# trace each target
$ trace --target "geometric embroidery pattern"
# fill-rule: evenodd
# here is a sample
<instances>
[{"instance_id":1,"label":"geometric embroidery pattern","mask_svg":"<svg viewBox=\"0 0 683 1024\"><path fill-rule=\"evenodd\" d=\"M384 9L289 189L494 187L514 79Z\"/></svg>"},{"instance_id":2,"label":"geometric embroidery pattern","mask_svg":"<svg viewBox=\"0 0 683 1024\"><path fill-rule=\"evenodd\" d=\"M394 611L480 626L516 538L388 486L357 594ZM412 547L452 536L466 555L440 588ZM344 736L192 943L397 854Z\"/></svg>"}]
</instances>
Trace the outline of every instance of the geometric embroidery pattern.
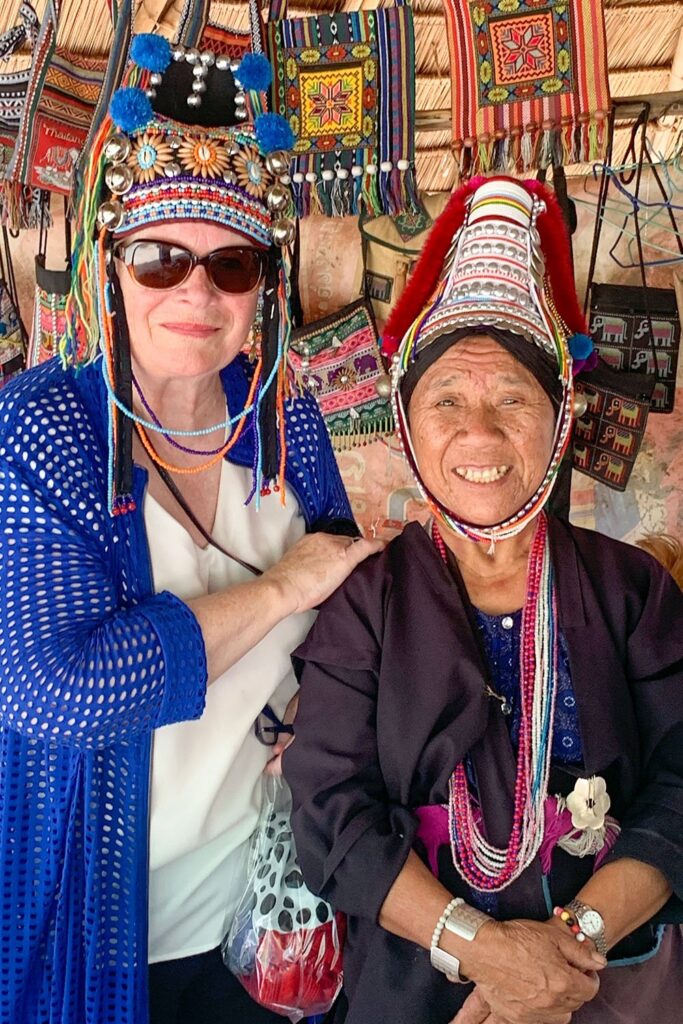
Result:
<instances>
[{"instance_id":1,"label":"geometric embroidery pattern","mask_svg":"<svg viewBox=\"0 0 683 1024\"><path fill-rule=\"evenodd\" d=\"M286 63L286 94L290 125L298 138L294 146L294 153L306 153L310 151L326 152L341 148L361 149L376 146L378 71L377 61L371 58L371 48L365 44L355 45L337 44L326 49L310 47L293 51Z\"/></svg>"},{"instance_id":2,"label":"geometric embroidery pattern","mask_svg":"<svg viewBox=\"0 0 683 1024\"><path fill-rule=\"evenodd\" d=\"M545 9L539 10L536 4L533 12L520 15L518 11L513 14L506 13L517 0L500 0L495 4L479 8L483 16L472 21L479 63L480 100L483 105L545 97L573 91L571 48L571 31L567 4L555 4L541 0ZM485 13L488 7L494 8L489 16Z\"/></svg>"},{"instance_id":3,"label":"geometric embroidery pattern","mask_svg":"<svg viewBox=\"0 0 683 1024\"><path fill-rule=\"evenodd\" d=\"M328 70L302 71L300 75L301 104L302 110L301 132L304 139L324 135L339 135L362 132L362 117L363 75L362 66L357 66Z\"/></svg>"}]
</instances>

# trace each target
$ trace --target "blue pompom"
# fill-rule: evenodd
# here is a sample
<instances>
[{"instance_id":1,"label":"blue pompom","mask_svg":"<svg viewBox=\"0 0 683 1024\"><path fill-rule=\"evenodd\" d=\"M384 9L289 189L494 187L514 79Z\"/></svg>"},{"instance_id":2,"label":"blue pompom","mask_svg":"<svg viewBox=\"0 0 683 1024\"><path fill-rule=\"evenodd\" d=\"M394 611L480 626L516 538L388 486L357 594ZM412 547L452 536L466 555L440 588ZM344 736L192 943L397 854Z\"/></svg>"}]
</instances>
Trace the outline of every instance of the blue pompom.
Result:
<instances>
[{"instance_id":1,"label":"blue pompom","mask_svg":"<svg viewBox=\"0 0 683 1024\"><path fill-rule=\"evenodd\" d=\"M593 341L591 337L582 333L576 333L569 338L569 349L573 359L587 359L593 350Z\"/></svg>"},{"instance_id":2,"label":"blue pompom","mask_svg":"<svg viewBox=\"0 0 683 1024\"><path fill-rule=\"evenodd\" d=\"M295 140L294 135L287 120L280 115L272 113L265 113L257 116L255 120L255 129L257 141L262 152L267 153L282 150L288 151L293 147Z\"/></svg>"},{"instance_id":3,"label":"blue pompom","mask_svg":"<svg viewBox=\"0 0 683 1024\"><path fill-rule=\"evenodd\" d=\"M273 72L270 62L263 54L247 53L242 59L238 69L235 73L235 77L245 90L264 92L270 87L273 79Z\"/></svg>"},{"instance_id":4,"label":"blue pompom","mask_svg":"<svg viewBox=\"0 0 683 1024\"><path fill-rule=\"evenodd\" d=\"M140 67L155 73L163 73L168 67L171 61L171 48L167 39L161 36L149 33L134 35L130 52L132 60Z\"/></svg>"},{"instance_id":5,"label":"blue pompom","mask_svg":"<svg viewBox=\"0 0 683 1024\"><path fill-rule=\"evenodd\" d=\"M131 87L119 88L113 95L110 104L109 112L112 119L118 128L125 133L131 133L145 128L153 118L153 110L149 99L142 89Z\"/></svg>"}]
</instances>

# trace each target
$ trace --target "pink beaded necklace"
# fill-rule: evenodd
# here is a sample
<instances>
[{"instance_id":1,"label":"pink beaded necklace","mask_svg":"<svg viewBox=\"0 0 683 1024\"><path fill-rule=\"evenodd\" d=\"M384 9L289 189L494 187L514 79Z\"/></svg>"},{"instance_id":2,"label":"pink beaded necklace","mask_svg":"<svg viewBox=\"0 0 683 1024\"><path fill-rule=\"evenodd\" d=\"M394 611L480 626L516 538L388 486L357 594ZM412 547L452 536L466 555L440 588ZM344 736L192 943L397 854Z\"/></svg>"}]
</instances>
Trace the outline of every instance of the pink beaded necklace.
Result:
<instances>
[{"instance_id":1,"label":"pink beaded necklace","mask_svg":"<svg viewBox=\"0 0 683 1024\"><path fill-rule=\"evenodd\" d=\"M481 814L477 800L471 791L464 762L457 764L449 782L449 830L453 862L460 875L472 888L482 891L498 891L508 886L528 867L541 846L544 833L544 806L547 795L553 728L558 645L557 613L546 514L540 513L529 555L528 590L523 612L520 663L520 700L521 712L514 797L513 823L507 847L502 849L489 844L481 829ZM443 560L447 561L446 546L435 520L432 527L432 539Z\"/></svg>"}]
</instances>

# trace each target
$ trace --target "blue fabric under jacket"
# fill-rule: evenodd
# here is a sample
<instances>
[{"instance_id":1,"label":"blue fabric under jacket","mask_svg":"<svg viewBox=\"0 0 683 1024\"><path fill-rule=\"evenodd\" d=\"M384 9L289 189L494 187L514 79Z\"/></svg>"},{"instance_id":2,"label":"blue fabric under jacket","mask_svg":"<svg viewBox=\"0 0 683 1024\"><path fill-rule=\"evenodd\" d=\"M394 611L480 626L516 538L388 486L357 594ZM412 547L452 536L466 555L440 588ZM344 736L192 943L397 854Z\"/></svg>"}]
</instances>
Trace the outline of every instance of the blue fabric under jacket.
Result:
<instances>
[{"instance_id":1,"label":"blue fabric under jacket","mask_svg":"<svg viewBox=\"0 0 683 1024\"><path fill-rule=\"evenodd\" d=\"M205 647L198 623L188 606L170 593L154 593L142 510L147 471L135 468L136 512L113 519L107 512L106 395L99 361L78 373L64 372L55 360L20 376L0 393L0 913L1 942L0 1024L145 1024L147 1017L147 882L148 796L152 729L202 715L207 679ZM319 521L351 514L320 413L313 399L304 396L288 404L287 480L296 495L309 528ZM222 373L230 410L243 408L248 386L248 364L240 357ZM243 466L253 464L253 431L248 426L229 458Z\"/></svg>"}]
</instances>

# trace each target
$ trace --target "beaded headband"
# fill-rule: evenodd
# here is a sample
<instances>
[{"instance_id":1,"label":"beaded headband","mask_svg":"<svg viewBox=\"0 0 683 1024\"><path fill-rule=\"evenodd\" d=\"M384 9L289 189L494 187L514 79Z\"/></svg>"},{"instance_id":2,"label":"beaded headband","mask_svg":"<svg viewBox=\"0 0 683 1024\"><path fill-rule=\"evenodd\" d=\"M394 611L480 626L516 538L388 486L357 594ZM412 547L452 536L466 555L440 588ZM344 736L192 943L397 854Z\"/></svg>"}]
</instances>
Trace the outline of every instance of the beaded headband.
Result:
<instances>
[{"instance_id":1,"label":"beaded headband","mask_svg":"<svg viewBox=\"0 0 683 1024\"><path fill-rule=\"evenodd\" d=\"M586 335L569 270L568 247L559 209L551 193L536 183L521 183L508 178L477 179L454 195L432 231L406 291L387 324L383 345L385 353L393 356L392 399L399 438L417 484L435 516L455 532L475 540L493 542L514 536L530 523L546 504L570 440L573 408L573 356L582 365L591 356L592 340ZM426 488L420 476L400 388L401 380L418 354L437 338L463 327L489 325L513 332L545 351L556 361L562 393L551 457L544 479L530 500L510 518L485 528L462 520L438 501ZM546 268L545 252L558 262L554 274Z\"/></svg>"}]
</instances>

